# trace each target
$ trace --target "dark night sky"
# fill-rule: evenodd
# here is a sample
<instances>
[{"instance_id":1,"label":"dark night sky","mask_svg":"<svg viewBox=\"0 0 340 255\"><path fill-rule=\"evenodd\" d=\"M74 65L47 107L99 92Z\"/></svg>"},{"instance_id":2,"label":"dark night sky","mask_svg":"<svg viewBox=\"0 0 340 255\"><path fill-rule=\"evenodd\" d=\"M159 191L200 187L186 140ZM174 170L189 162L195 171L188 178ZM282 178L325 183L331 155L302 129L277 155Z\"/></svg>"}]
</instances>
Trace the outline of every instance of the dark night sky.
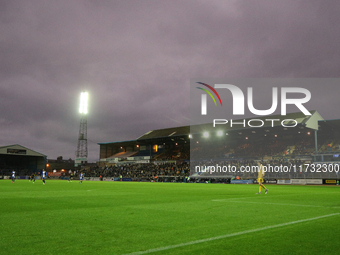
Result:
<instances>
[{"instance_id":1,"label":"dark night sky","mask_svg":"<svg viewBox=\"0 0 340 255\"><path fill-rule=\"evenodd\" d=\"M71 0L63 1L14 1L1 0L0 5L0 145L20 144L47 155L51 159L61 156L74 159L80 118L78 108L80 91L87 90L90 94L90 103L88 119L89 159L93 161L99 158L99 142L109 142L135 139L152 129L190 125L190 78L339 78L340 1L277 1L273 0L253 1L150 1L146 0L102 1ZM340 118L337 86L319 89L317 104L310 106L327 119Z\"/></svg>"}]
</instances>

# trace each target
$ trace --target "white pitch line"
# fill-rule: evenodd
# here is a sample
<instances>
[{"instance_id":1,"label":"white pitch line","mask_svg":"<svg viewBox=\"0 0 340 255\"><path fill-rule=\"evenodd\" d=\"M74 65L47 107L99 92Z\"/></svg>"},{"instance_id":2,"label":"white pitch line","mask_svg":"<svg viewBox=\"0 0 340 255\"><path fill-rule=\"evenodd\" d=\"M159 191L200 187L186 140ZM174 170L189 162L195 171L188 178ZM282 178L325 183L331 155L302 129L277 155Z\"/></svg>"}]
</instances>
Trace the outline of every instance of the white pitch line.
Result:
<instances>
[{"instance_id":1,"label":"white pitch line","mask_svg":"<svg viewBox=\"0 0 340 255\"><path fill-rule=\"evenodd\" d=\"M245 203L250 203L264 205L262 204L273 205L291 206L312 207L327 208L333 208L335 209L340 208L340 207L326 206L308 205L298 204L294 204L276 203L259 202L247 201L239 201L229 200L224 202L230 202ZM223 202L225 201L223 200L211 200L214 201L219 202Z\"/></svg>"},{"instance_id":2,"label":"white pitch line","mask_svg":"<svg viewBox=\"0 0 340 255\"><path fill-rule=\"evenodd\" d=\"M333 216L340 215L340 213L332 213L334 214L330 214L316 217L284 223L265 227L261 228L253 229L239 232L223 235L199 240L173 245L166 246L147 250L145 251L141 251L130 253L124 255L139 255L162 251L181 247L197 244L216 240L223 239L236 236L257 232L270 229L282 227L295 224L316 220L324 218Z\"/></svg>"},{"instance_id":3,"label":"white pitch line","mask_svg":"<svg viewBox=\"0 0 340 255\"><path fill-rule=\"evenodd\" d=\"M261 196L263 197L257 196L251 196L247 197L235 197L220 199L214 199L210 201L222 201L220 202L224 201L237 200L250 198L255 199L253 198L257 199L262 198L262 199L269 198L269 197L271 198L274 196ZM294 196L297 194L286 194L282 195L275 195L275 197L284 196Z\"/></svg>"},{"instance_id":4,"label":"white pitch line","mask_svg":"<svg viewBox=\"0 0 340 255\"><path fill-rule=\"evenodd\" d=\"M266 203L261 202L257 202L243 201L236 201L230 200L232 201L227 201L230 202L247 203L259 204L261 205L265 204L270 205L274 205L291 206L297 206L308 207L312 207L329 208L338 208L336 207L323 206L311 205L294 204L275 203L270 203L264 202Z\"/></svg>"}]
</instances>

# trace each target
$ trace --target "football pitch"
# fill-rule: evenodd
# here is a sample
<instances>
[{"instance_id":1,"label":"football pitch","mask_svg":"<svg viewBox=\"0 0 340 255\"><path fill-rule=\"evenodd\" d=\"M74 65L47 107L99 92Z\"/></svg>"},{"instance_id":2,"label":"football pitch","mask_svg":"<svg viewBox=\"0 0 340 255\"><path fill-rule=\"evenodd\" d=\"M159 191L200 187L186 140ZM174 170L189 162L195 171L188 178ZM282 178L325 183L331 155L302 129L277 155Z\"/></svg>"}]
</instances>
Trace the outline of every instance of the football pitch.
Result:
<instances>
[{"instance_id":1,"label":"football pitch","mask_svg":"<svg viewBox=\"0 0 340 255\"><path fill-rule=\"evenodd\" d=\"M0 254L186 254L340 254L340 186L294 186L266 185L270 193L257 195L259 185L223 184L109 182L96 182L86 181L81 184L77 181L47 180L45 186L38 179L34 184L26 180L18 180L13 184L8 180L0 180Z\"/></svg>"}]
</instances>

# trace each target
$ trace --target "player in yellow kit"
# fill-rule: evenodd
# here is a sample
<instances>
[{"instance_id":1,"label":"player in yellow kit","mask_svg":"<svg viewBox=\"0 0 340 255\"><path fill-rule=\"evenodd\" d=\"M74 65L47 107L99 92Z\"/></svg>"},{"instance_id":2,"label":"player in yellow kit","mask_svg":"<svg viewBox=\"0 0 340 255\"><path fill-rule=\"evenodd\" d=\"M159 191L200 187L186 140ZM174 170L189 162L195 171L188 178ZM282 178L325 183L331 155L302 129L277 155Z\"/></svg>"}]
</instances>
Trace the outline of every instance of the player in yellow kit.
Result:
<instances>
[{"instance_id":1,"label":"player in yellow kit","mask_svg":"<svg viewBox=\"0 0 340 255\"><path fill-rule=\"evenodd\" d=\"M261 194L261 189L263 188L265 189L265 193L266 195L268 193L268 189L263 185L263 177L265 173L264 172L263 165L259 162L257 163L259 168L258 169L258 178L259 188L259 192L255 194Z\"/></svg>"}]
</instances>

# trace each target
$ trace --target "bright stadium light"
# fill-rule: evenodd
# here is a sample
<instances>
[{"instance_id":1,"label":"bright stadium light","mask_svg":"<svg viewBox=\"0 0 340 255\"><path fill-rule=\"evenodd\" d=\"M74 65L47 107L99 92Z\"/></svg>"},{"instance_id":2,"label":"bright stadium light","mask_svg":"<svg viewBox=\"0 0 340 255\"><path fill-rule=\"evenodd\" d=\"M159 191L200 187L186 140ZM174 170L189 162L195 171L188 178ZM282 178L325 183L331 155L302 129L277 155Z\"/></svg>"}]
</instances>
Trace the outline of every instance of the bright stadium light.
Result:
<instances>
[{"instance_id":1,"label":"bright stadium light","mask_svg":"<svg viewBox=\"0 0 340 255\"><path fill-rule=\"evenodd\" d=\"M217 132L218 137L219 136L222 136L223 134L223 130L222 132L221 130Z\"/></svg>"},{"instance_id":2,"label":"bright stadium light","mask_svg":"<svg viewBox=\"0 0 340 255\"><path fill-rule=\"evenodd\" d=\"M88 97L88 92L81 92L80 98L80 102L79 113L83 114L87 114Z\"/></svg>"},{"instance_id":3,"label":"bright stadium light","mask_svg":"<svg viewBox=\"0 0 340 255\"><path fill-rule=\"evenodd\" d=\"M208 132L204 132L203 135L206 139L207 138L209 137L209 133Z\"/></svg>"}]
</instances>

